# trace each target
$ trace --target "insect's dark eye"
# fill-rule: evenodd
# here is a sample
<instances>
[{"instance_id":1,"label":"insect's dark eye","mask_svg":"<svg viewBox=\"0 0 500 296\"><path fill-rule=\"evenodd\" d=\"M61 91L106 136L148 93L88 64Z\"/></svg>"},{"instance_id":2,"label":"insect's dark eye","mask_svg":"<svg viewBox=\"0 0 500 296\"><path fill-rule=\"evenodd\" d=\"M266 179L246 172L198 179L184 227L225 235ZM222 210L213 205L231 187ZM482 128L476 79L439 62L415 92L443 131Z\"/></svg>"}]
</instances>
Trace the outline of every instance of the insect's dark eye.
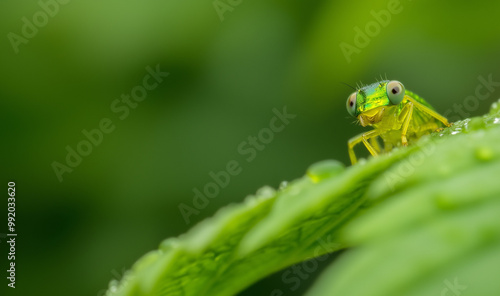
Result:
<instances>
[{"instance_id":1,"label":"insect's dark eye","mask_svg":"<svg viewBox=\"0 0 500 296\"><path fill-rule=\"evenodd\" d=\"M349 97L346 105L348 113L352 116L356 116L356 106L357 92L353 92Z\"/></svg>"},{"instance_id":2,"label":"insect's dark eye","mask_svg":"<svg viewBox=\"0 0 500 296\"><path fill-rule=\"evenodd\" d=\"M399 104L404 98L405 94L405 90L403 84L398 81L389 81L386 86L386 90L387 96L390 102L395 105Z\"/></svg>"}]
</instances>

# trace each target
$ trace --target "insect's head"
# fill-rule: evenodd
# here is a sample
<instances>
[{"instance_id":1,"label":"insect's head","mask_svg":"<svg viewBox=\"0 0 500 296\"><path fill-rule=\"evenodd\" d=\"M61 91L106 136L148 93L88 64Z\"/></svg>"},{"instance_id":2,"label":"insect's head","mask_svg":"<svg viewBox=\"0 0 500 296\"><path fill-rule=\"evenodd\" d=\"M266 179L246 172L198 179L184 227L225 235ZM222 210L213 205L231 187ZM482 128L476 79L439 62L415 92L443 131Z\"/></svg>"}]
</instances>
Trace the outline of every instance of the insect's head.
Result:
<instances>
[{"instance_id":1,"label":"insect's head","mask_svg":"<svg viewBox=\"0 0 500 296\"><path fill-rule=\"evenodd\" d=\"M376 123L381 120L386 106L397 105L402 101L405 95L405 89L402 83L394 80L392 81L385 80L373 84L362 87L350 95L346 104L347 110L349 114L359 119L360 123L364 126Z\"/></svg>"}]
</instances>

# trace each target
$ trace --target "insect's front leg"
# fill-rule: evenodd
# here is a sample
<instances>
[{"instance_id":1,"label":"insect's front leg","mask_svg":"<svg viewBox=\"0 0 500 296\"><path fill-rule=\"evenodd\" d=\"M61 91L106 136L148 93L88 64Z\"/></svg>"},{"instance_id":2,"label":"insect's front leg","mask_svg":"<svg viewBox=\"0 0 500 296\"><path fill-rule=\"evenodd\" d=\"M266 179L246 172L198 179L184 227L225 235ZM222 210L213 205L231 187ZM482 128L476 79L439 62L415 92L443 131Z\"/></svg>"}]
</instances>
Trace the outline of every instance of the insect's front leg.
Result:
<instances>
[{"instance_id":1,"label":"insect's front leg","mask_svg":"<svg viewBox=\"0 0 500 296\"><path fill-rule=\"evenodd\" d=\"M364 133L352 138L348 141L348 151L350 159L352 164L356 164L357 160L354 150L355 145L360 144L358 143L363 142L366 147L371 154L371 155L375 156L379 155L378 154L376 150L369 142L369 140L378 136L379 132L377 130L374 130Z\"/></svg>"},{"instance_id":2,"label":"insect's front leg","mask_svg":"<svg viewBox=\"0 0 500 296\"><path fill-rule=\"evenodd\" d=\"M381 153L381 151L382 151L380 146L378 142L376 137L372 137L374 138L370 138L370 143L376 151L377 153Z\"/></svg>"}]
</instances>

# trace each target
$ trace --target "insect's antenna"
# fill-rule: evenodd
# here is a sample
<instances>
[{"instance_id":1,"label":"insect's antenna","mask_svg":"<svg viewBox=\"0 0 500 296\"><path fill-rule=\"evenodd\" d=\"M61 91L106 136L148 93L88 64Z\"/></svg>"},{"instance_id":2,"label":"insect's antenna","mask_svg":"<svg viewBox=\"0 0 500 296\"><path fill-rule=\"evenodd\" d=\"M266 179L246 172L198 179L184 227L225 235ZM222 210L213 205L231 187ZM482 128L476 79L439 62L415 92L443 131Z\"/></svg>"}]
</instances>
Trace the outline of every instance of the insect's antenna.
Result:
<instances>
[{"instance_id":1,"label":"insect's antenna","mask_svg":"<svg viewBox=\"0 0 500 296\"><path fill-rule=\"evenodd\" d=\"M351 88L356 91L357 89L354 87L344 82L340 82L340 83L345 85Z\"/></svg>"}]
</instances>

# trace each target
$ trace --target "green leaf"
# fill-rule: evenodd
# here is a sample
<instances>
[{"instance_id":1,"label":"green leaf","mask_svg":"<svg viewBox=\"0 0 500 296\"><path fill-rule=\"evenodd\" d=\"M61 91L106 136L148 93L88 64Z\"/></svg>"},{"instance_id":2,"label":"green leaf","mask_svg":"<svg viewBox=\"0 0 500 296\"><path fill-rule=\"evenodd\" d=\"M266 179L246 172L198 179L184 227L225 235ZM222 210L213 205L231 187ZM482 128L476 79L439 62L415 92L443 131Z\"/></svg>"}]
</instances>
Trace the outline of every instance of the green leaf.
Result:
<instances>
[{"instance_id":1,"label":"green leaf","mask_svg":"<svg viewBox=\"0 0 500 296\"><path fill-rule=\"evenodd\" d=\"M497 278L500 264L500 187L498 176L500 169L500 127L500 113L495 103L489 115L461 121L441 134L448 135L461 131L457 136L443 136L444 140L437 140L439 135L403 161L397 163L374 180L367 192L370 199L379 205L373 207L344 228L342 237L357 248L347 253L324 273L308 295L463 295L498 295L500 284ZM386 186L392 182L395 186Z\"/></svg>"},{"instance_id":2,"label":"green leaf","mask_svg":"<svg viewBox=\"0 0 500 296\"><path fill-rule=\"evenodd\" d=\"M467 284L467 291L479 291L475 295L488 295L486 291L498 291L498 285L492 278L500 256L500 224L497 217L500 212L500 188L497 175L500 170L500 129L499 108L497 103L488 115L459 122L443 131L421 139L417 144L359 163L346 169L337 161L324 161L311 166L304 177L281 186L278 191L265 186L243 203L222 208L214 217L202 222L181 237L164 240L158 249L147 254L137 261L120 282L112 281L106 295L233 295L262 278L290 265L348 247L357 246L332 265L310 292L310 295L418 295L437 294L455 284L455 277ZM488 276L478 276L482 271L489 272Z\"/></svg>"}]
</instances>

